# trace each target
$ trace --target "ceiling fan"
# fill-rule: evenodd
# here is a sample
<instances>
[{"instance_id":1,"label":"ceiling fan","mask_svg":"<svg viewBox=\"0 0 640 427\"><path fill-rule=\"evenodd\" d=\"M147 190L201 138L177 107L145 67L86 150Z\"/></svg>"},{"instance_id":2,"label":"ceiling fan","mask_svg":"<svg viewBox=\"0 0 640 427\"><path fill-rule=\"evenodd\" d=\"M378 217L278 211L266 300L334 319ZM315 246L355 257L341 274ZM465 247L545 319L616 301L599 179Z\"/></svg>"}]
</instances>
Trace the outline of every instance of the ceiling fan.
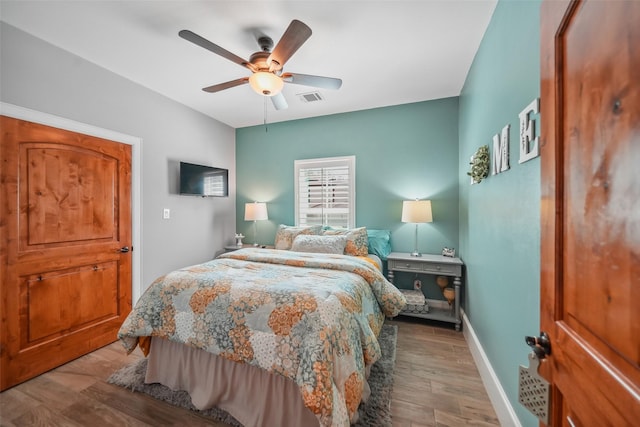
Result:
<instances>
[{"instance_id":1,"label":"ceiling fan","mask_svg":"<svg viewBox=\"0 0 640 427\"><path fill-rule=\"evenodd\" d=\"M282 72L284 65L290 58L311 35L312 31L307 25L298 20L293 20L275 47L272 39L267 36L261 36L257 40L261 50L252 54L248 61L234 54L198 35L188 30L183 30L178 33L180 37L248 69L252 72L251 76L213 85L202 89L207 92L212 93L248 83L258 94L270 97L276 110L286 109L288 105L281 91L285 82L327 89L339 89L342 83L342 79L295 73Z\"/></svg>"}]
</instances>

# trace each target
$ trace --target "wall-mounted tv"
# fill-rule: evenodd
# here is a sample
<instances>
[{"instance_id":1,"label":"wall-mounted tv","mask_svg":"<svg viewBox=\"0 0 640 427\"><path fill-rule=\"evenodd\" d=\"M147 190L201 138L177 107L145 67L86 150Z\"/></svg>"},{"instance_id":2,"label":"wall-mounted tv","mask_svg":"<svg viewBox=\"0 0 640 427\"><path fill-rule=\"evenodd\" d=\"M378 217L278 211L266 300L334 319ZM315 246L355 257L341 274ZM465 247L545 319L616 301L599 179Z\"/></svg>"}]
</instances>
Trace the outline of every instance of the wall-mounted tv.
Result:
<instances>
[{"instance_id":1,"label":"wall-mounted tv","mask_svg":"<svg viewBox=\"0 0 640 427\"><path fill-rule=\"evenodd\" d=\"M228 170L226 169L207 166L188 163L184 162L180 162L180 194L185 195L195 195L203 197L228 197Z\"/></svg>"}]
</instances>

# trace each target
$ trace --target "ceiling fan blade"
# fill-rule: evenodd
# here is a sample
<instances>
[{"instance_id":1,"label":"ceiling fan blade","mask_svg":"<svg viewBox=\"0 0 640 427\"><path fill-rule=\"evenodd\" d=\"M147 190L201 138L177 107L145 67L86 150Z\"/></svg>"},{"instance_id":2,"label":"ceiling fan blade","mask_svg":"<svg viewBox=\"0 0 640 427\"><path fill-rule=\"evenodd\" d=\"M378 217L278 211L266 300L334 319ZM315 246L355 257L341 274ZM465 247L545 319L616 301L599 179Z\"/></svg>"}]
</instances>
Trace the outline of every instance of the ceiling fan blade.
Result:
<instances>
[{"instance_id":1,"label":"ceiling fan blade","mask_svg":"<svg viewBox=\"0 0 640 427\"><path fill-rule=\"evenodd\" d=\"M230 88L238 86L243 84L248 83L249 79L248 77L238 79L218 84L203 88L202 90L209 93L213 93Z\"/></svg>"},{"instance_id":2,"label":"ceiling fan blade","mask_svg":"<svg viewBox=\"0 0 640 427\"><path fill-rule=\"evenodd\" d=\"M309 86L321 88L326 89L336 90L340 88L342 84L342 80L337 78L325 77L312 75L308 75L295 73L283 73L281 77L282 77L284 81L289 83Z\"/></svg>"},{"instance_id":3,"label":"ceiling fan blade","mask_svg":"<svg viewBox=\"0 0 640 427\"><path fill-rule=\"evenodd\" d=\"M278 93L278 94L271 97L272 102L276 110L283 110L288 108L288 105L286 100L283 94L282 93Z\"/></svg>"},{"instance_id":4,"label":"ceiling fan blade","mask_svg":"<svg viewBox=\"0 0 640 427\"><path fill-rule=\"evenodd\" d=\"M300 47L311 36L312 32L308 26L299 20L293 20L270 55L267 62L270 67L270 71L281 70L285 63Z\"/></svg>"},{"instance_id":5,"label":"ceiling fan blade","mask_svg":"<svg viewBox=\"0 0 640 427\"><path fill-rule=\"evenodd\" d=\"M244 59L211 42L208 40L188 30L182 30L178 33L180 37L231 61L239 65L246 67L253 71L255 71L251 63Z\"/></svg>"}]
</instances>

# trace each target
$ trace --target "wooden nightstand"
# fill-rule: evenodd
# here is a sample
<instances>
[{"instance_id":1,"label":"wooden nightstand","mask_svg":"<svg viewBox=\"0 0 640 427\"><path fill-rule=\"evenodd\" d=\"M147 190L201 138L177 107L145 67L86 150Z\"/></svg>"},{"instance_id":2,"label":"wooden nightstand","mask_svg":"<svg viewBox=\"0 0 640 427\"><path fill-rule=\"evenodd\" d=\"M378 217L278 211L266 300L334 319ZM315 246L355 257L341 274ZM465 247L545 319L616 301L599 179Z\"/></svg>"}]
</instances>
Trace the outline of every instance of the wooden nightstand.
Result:
<instances>
[{"instance_id":1,"label":"wooden nightstand","mask_svg":"<svg viewBox=\"0 0 640 427\"><path fill-rule=\"evenodd\" d=\"M387 257L388 267L388 279L392 284L394 280L394 272L398 271L441 276L449 276L453 278L455 297L453 305L453 310L447 308L429 307L428 312L421 313L401 312L402 315L417 317L453 323L455 324L455 329L460 331L462 322L460 314L460 300L462 288L461 281L463 262L458 258L436 255L424 254L419 257L412 256L408 253L399 253L393 252Z\"/></svg>"},{"instance_id":2,"label":"wooden nightstand","mask_svg":"<svg viewBox=\"0 0 640 427\"><path fill-rule=\"evenodd\" d=\"M239 249L250 248L275 249L274 248L276 247L272 245L265 245L253 246L255 245L248 243L246 243L241 246L233 245L224 246L225 252L229 252L234 251Z\"/></svg>"}]
</instances>

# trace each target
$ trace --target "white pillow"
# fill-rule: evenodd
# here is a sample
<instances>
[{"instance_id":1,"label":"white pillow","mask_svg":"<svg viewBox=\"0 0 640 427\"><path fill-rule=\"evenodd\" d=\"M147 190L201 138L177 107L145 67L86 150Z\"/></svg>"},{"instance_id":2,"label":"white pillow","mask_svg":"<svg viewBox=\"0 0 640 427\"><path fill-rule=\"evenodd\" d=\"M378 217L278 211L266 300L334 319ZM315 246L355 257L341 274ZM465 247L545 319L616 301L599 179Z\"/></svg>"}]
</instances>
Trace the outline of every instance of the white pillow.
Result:
<instances>
[{"instance_id":1,"label":"white pillow","mask_svg":"<svg viewBox=\"0 0 640 427\"><path fill-rule=\"evenodd\" d=\"M275 240L275 249L284 250L290 250L296 236L300 234L305 235L320 235L322 226L321 225L297 227L280 224L276 233Z\"/></svg>"},{"instance_id":2,"label":"white pillow","mask_svg":"<svg viewBox=\"0 0 640 427\"><path fill-rule=\"evenodd\" d=\"M295 237L292 246L290 250L300 252L321 253L334 254L343 254L347 241L347 236L343 236L305 235L300 234Z\"/></svg>"}]
</instances>

